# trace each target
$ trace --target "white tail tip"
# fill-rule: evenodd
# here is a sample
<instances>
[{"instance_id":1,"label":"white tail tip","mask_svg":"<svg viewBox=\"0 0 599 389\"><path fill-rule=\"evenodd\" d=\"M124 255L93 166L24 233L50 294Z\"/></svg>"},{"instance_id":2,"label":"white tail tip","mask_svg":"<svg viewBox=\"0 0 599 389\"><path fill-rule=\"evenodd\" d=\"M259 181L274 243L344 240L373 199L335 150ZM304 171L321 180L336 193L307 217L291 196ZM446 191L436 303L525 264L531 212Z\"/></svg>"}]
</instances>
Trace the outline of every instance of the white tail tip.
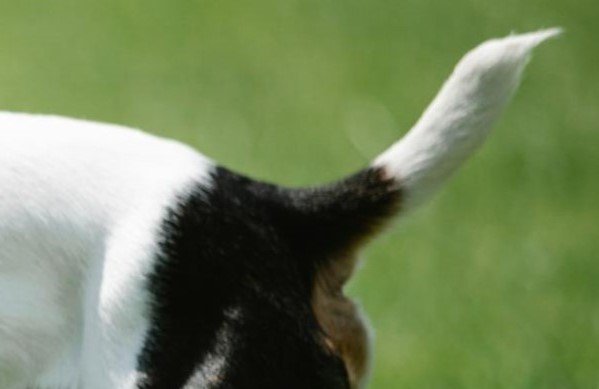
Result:
<instances>
[{"instance_id":1,"label":"white tail tip","mask_svg":"<svg viewBox=\"0 0 599 389\"><path fill-rule=\"evenodd\" d=\"M394 145L374 161L374 166L383 167L387 175L396 179L406 194L404 209L421 202L428 197L482 144L491 128L517 88L519 83L521 74L533 49L544 41L557 36L563 31L559 27L488 40L467 53L458 64L436 97L416 124L405 137Z\"/></svg>"},{"instance_id":2,"label":"white tail tip","mask_svg":"<svg viewBox=\"0 0 599 389\"><path fill-rule=\"evenodd\" d=\"M552 28L544 29L538 31L515 35L509 36L505 38L524 43L528 43L529 47L533 48L537 46L543 42L549 39L557 37L563 33L563 29L559 27L554 27Z\"/></svg>"}]
</instances>

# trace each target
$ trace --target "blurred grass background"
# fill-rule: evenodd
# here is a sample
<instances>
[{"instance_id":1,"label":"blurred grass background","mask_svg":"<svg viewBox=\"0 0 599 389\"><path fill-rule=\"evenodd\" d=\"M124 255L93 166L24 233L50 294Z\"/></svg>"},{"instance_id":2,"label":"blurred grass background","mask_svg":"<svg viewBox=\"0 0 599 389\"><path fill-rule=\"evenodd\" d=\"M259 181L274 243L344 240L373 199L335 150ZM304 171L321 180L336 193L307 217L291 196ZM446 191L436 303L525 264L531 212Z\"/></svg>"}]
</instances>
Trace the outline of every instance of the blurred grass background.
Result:
<instances>
[{"instance_id":1,"label":"blurred grass background","mask_svg":"<svg viewBox=\"0 0 599 389\"><path fill-rule=\"evenodd\" d=\"M371 383L372 388L599 388L599 4L596 0L408 1L374 0L257 0L251 1L65 0L39 1L0 2L0 107L7 110L45 112L125 124L184 141L225 165L252 176L290 185L313 184L332 180L358 169L404 133L414 122L462 54L486 38L557 25L564 26L567 35L540 48L526 74L524 84L487 145L429 205L397 225L365 252L369 259L350 287L350 294L360 299L376 330L375 357Z\"/></svg>"}]
</instances>

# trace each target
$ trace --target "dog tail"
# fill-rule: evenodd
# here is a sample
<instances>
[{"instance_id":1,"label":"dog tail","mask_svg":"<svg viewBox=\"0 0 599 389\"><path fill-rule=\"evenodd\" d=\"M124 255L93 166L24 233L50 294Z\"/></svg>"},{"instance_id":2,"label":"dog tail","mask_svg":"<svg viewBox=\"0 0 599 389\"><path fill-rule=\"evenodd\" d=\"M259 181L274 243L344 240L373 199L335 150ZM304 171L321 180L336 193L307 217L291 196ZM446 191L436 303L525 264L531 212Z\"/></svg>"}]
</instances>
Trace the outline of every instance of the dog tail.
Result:
<instances>
[{"instance_id":1,"label":"dog tail","mask_svg":"<svg viewBox=\"0 0 599 389\"><path fill-rule=\"evenodd\" d=\"M375 159L369 167L358 173L334 184L322 187L286 190L286 206L294 211L291 236L302 236L300 246L316 251L345 251L352 245L371 235L379 226L396 214L402 214L422 203L438 190L441 186L484 141L491 129L517 88L523 71L534 48L544 41L559 34L560 30L555 28L486 41L466 54L457 65L435 98L412 129L400 140Z\"/></svg>"},{"instance_id":2,"label":"dog tail","mask_svg":"<svg viewBox=\"0 0 599 389\"><path fill-rule=\"evenodd\" d=\"M458 64L433 101L409 133L376 159L372 166L383 170L385 176L394 180L403 192L402 209L407 210L429 198L462 164L477 149L481 146L494 124L518 87L522 72L528 61L532 50L542 42L559 34L561 30L555 28L519 35L513 35L500 39L494 39L485 42L466 54Z\"/></svg>"}]
</instances>

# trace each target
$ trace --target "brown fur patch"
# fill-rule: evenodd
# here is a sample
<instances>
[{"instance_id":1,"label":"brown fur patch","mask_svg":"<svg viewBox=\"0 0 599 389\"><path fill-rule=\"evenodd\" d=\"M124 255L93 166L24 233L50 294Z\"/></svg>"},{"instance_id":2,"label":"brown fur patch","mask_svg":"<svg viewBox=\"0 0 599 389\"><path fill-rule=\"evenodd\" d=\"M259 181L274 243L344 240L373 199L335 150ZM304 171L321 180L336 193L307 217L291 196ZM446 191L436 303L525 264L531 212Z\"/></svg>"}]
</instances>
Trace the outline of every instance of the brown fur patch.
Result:
<instances>
[{"instance_id":1,"label":"brown fur patch","mask_svg":"<svg viewBox=\"0 0 599 389\"><path fill-rule=\"evenodd\" d=\"M312 304L315 315L324 332L323 343L327 349L341 358L346 366L350 383L352 389L359 388L368 371L370 356L369 338L366 326L355 303L344 294L342 289L345 282L351 275L356 261L352 256L332 261L328 267L319 271L314 287Z\"/></svg>"},{"instance_id":2,"label":"brown fur patch","mask_svg":"<svg viewBox=\"0 0 599 389\"><path fill-rule=\"evenodd\" d=\"M326 204L315 207L315 214L322 218L329 214L329 218L317 219L319 227L326 226L327 230L316 238L325 240L325 246L330 243L329 254L324 262L319 264L313 287L312 302L312 309L324 333L322 341L325 347L344 361L352 389L359 388L368 374L370 356L369 333L359 309L353 301L343 294L343 287L352 275L356 264L356 251L384 227L392 216L398 213L401 203L402 193L400 185L382 169L369 169L354 176L331 188L318 198ZM334 220L334 225L330 225L330 220Z\"/></svg>"}]
</instances>

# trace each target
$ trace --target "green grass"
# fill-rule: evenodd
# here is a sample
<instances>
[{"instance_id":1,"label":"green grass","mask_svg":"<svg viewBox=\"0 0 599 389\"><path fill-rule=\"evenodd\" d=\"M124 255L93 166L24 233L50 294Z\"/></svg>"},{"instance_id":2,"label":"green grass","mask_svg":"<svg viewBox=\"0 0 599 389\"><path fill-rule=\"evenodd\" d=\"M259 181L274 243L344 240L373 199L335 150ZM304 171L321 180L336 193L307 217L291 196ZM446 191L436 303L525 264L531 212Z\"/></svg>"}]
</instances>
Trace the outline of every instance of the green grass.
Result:
<instances>
[{"instance_id":1,"label":"green grass","mask_svg":"<svg viewBox=\"0 0 599 389\"><path fill-rule=\"evenodd\" d=\"M597 0L473 0L429 1L287 0L253 1L63 0L43 1L24 0L0 3L0 105L3 109L54 113L126 124L185 141L221 163L252 176L292 185L314 184L338 178L362 166L409 128L463 53L485 38L560 24L567 30L565 36L539 49L526 74L522 88L486 146L430 204L396 226L364 252L368 259L350 287L350 293L360 299L376 330L372 388L599 388L599 15Z\"/></svg>"}]
</instances>

